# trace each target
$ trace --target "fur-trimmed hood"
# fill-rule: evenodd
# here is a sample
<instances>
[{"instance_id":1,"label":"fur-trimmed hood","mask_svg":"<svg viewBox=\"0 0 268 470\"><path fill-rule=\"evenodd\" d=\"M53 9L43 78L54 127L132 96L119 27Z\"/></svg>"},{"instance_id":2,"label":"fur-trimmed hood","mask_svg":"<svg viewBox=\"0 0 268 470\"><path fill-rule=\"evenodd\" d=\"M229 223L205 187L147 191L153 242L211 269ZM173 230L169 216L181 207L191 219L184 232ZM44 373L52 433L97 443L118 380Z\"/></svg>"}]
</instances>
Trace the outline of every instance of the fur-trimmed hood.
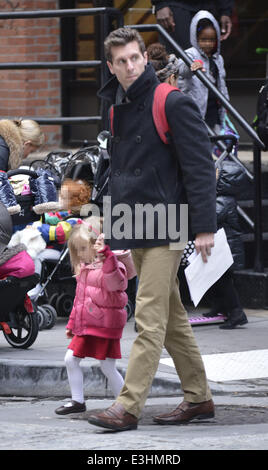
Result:
<instances>
[{"instance_id":1,"label":"fur-trimmed hood","mask_svg":"<svg viewBox=\"0 0 268 470\"><path fill-rule=\"evenodd\" d=\"M0 279L4 279L9 276L12 276L18 278L23 278L28 276L32 276L35 272L35 265L33 260L30 255L26 252L26 248L24 244L20 244L12 248L8 248L1 254L0 263Z\"/></svg>"},{"instance_id":2,"label":"fur-trimmed hood","mask_svg":"<svg viewBox=\"0 0 268 470\"><path fill-rule=\"evenodd\" d=\"M21 243L17 245L10 248L5 249L0 256L0 265L4 264L19 253L23 251L26 251L26 246L23 244Z\"/></svg>"},{"instance_id":3,"label":"fur-trimmed hood","mask_svg":"<svg viewBox=\"0 0 268 470\"><path fill-rule=\"evenodd\" d=\"M5 119L1 119L0 122L0 135L4 139L6 143L9 148L10 153L8 163L8 170L15 169L19 167L21 163L23 156L23 141L19 130L17 126L13 121Z\"/></svg>"}]
</instances>

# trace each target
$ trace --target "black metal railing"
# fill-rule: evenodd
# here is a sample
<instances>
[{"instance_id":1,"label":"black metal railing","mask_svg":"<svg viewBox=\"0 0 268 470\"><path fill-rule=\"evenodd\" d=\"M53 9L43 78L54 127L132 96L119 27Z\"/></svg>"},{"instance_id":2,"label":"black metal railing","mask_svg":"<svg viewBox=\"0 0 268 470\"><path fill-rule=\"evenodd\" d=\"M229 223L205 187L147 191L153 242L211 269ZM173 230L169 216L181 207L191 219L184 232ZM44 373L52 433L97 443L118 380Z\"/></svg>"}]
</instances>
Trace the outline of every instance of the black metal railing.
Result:
<instances>
[{"instance_id":1,"label":"black metal railing","mask_svg":"<svg viewBox=\"0 0 268 470\"><path fill-rule=\"evenodd\" d=\"M228 110L229 112L251 138L261 149L265 149L264 145L257 134L254 130L243 117L231 104L226 98L214 85L204 72L198 69L195 73L198 77L204 84L208 88L215 94L220 101L224 108ZM179 57L190 67L193 61L190 58L180 46L174 40L166 31L163 27L157 24L148 24L146 25L129 25L129 27L136 29L140 31L158 31L170 44L175 50Z\"/></svg>"},{"instance_id":2,"label":"black metal railing","mask_svg":"<svg viewBox=\"0 0 268 470\"><path fill-rule=\"evenodd\" d=\"M100 40L102 45L105 38L109 33L109 20L112 18L116 20L116 27L121 27L125 24L121 11L115 8L103 7L98 8L65 9L55 10L17 11L7 12L0 12L0 20L15 19L49 18L56 17L60 18L84 16L100 15L102 20L100 30ZM50 69L91 68L100 67L100 79L101 85L107 80L108 76L107 66L103 66L104 62L104 54L102 49L100 60L76 61L63 61L31 62L4 62L0 63L0 70L15 69ZM100 102L100 114L96 116L44 117L32 116L38 123L51 125L58 124L62 125L81 124L91 124L107 122L106 114L106 109Z\"/></svg>"}]
</instances>

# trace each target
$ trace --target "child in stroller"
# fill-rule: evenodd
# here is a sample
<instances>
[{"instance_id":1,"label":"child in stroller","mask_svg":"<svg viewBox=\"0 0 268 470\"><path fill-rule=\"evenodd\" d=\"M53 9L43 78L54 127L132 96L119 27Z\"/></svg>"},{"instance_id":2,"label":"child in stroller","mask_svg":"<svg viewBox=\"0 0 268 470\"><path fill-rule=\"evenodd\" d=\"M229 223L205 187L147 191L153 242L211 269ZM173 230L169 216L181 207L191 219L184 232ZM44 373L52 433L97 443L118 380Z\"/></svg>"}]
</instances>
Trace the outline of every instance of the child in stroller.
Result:
<instances>
[{"instance_id":1,"label":"child in stroller","mask_svg":"<svg viewBox=\"0 0 268 470\"><path fill-rule=\"evenodd\" d=\"M0 328L9 344L16 348L26 348L33 344L38 334L38 321L36 313L27 294L28 290L35 285L39 278L35 274L34 263L31 257L27 254L25 246L21 244L11 248L7 247L11 237L13 229L11 217L6 207L0 202L0 289L1 295L0 318Z\"/></svg>"}]
</instances>

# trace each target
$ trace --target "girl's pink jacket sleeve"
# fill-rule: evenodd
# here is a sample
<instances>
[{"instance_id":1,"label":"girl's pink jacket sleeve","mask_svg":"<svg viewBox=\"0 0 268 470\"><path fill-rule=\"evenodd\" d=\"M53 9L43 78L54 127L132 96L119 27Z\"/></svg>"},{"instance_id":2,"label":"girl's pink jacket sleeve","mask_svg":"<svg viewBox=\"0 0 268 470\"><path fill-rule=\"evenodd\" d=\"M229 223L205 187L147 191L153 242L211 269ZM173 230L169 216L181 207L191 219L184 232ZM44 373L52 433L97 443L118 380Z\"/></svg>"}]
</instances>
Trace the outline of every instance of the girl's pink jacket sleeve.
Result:
<instances>
[{"instance_id":1,"label":"girl's pink jacket sleeve","mask_svg":"<svg viewBox=\"0 0 268 470\"><path fill-rule=\"evenodd\" d=\"M75 320L75 314L77 298L75 296L73 306L70 314L68 322L66 326L66 329L72 330L74 326Z\"/></svg>"},{"instance_id":2,"label":"girl's pink jacket sleeve","mask_svg":"<svg viewBox=\"0 0 268 470\"><path fill-rule=\"evenodd\" d=\"M119 263L114 253L110 249L107 244L100 253L104 254L105 258L102 269L103 273L103 280L104 288L110 291L118 291L116 290L125 291L128 284L126 268L120 261Z\"/></svg>"}]
</instances>

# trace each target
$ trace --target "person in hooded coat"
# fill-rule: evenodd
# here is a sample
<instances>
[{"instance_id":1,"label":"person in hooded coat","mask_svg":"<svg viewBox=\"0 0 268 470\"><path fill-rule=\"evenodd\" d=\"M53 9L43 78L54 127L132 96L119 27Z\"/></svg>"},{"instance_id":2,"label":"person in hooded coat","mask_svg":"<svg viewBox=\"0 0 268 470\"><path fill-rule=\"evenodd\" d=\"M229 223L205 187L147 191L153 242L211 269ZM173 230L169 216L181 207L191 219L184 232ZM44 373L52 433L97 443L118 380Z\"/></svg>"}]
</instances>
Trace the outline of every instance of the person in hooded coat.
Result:
<instances>
[{"instance_id":1,"label":"person in hooded coat","mask_svg":"<svg viewBox=\"0 0 268 470\"><path fill-rule=\"evenodd\" d=\"M229 330L248 323L247 317L241 305L238 293L234 284L233 274L234 270L240 270L244 268L245 264L245 257L243 241L241 237L242 233L239 221L237 206L237 199L245 182L245 170L233 161L225 161L220 169L217 182L217 195L216 204L217 222L218 228L224 228L234 261L232 265L223 275L208 291L206 297L211 301L211 311L202 315L207 318L214 317L220 313L226 316L225 322L219 326L220 329Z\"/></svg>"},{"instance_id":2,"label":"person in hooded coat","mask_svg":"<svg viewBox=\"0 0 268 470\"><path fill-rule=\"evenodd\" d=\"M193 17L190 28L190 35L192 47L184 50L193 62L191 68L181 59L179 59L179 75L178 86L180 90L191 97L195 101L198 106L202 116L208 125L213 128L217 125L221 127L223 124L226 111L220 104L215 96L194 73L196 70L200 69L207 74L208 77L220 92L229 100L229 96L225 79L226 75L223 58L220 52L220 29L218 23L212 14L207 11L201 10Z\"/></svg>"}]
</instances>

